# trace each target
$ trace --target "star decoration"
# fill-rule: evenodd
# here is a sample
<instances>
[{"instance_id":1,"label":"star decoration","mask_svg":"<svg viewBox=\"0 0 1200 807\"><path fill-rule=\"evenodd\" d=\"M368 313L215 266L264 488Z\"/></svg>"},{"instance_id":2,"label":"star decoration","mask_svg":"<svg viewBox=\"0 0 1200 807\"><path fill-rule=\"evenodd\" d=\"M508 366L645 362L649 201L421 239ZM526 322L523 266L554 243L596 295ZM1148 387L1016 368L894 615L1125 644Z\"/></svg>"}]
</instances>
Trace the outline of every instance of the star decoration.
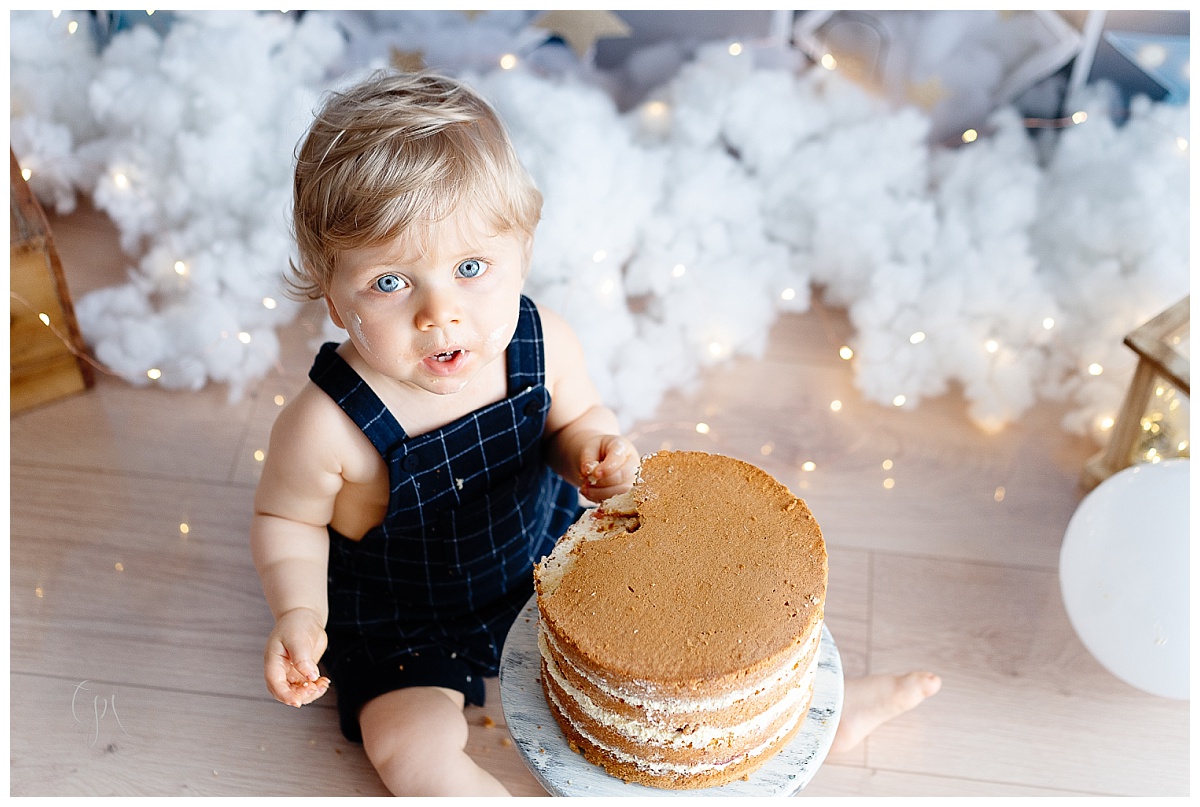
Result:
<instances>
[{"instance_id":1,"label":"star decoration","mask_svg":"<svg viewBox=\"0 0 1200 807\"><path fill-rule=\"evenodd\" d=\"M390 54L389 61L392 67L401 72L409 73L421 71L426 66L424 62L424 53L422 50L408 51L398 49L394 47L390 47Z\"/></svg>"},{"instance_id":2,"label":"star decoration","mask_svg":"<svg viewBox=\"0 0 1200 807\"><path fill-rule=\"evenodd\" d=\"M920 83L908 82L905 88L905 97L926 111L930 111L939 103L946 98L949 94L938 76L934 75Z\"/></svg>"},{"instance_id":3,"label":"star decoration","mask_svg":"<svg viewBox=\"0 0 1200 807\"><path fill-rule=\"evenodd\" d=\"M629 36L632 30L628 24L610 11L589 11L551 10L539 15L532 24L564 39L570 46L581 60L586 59L598 39Z\"/></svg>"}]
</instances>

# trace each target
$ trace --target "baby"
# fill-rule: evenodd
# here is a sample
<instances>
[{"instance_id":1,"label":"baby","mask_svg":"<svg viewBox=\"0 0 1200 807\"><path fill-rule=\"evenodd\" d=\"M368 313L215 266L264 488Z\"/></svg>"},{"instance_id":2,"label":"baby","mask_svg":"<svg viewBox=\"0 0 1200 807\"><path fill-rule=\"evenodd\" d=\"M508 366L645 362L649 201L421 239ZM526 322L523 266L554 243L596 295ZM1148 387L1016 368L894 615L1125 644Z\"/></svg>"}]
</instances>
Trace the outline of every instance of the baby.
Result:
<instances>
[{"instance_id":1,"label":"baby","mask_svg":"<svg viewBox=\"0 0 1200 807\"><path fill-rule=\"evenodd\" d=\"M275 623L266 644L264 669L268 690L280 702L301 707L335 686L341 731L363 748L389 790L398 795L505 795L504 787L463 752L468 732L463 707L485 702L484 677L496 675L506 632L532 593L532 568L581 513L579 492L594 503L631 489L640 457L589 380L580 343L563 319L522 296L542 201L494 112L479 96L452 79L425 74L380 74L326 101L296 155L293 220L299 256L292 281L300 295L325 301L331 321L348 332L346 341L322 346L304 386L276 419L255 500L250 546ZM941 681L928 673L849 680L834 751L852 748L877 726L935 693Z\"/></svg>"},{"instance_id":2,"label":"baby","mask_svg":"<svg viewBox=\"0 0 1200 807\"><path fill-rule=\"evenodd\" d=\"M595 503L632 487L639 457L589 379L579 341L564 320L521 295L542 202L491 107L461 84L431 74L379 75L330 99L316 117L298 153L294 185L295 285L304 295L325 301L333 323L349 332L346 342L323 346L302 389L277 418L256 496L251 540L255 562L276 623L265 651L265 678L274 698L297 707L323 695L329 685L316 666L322 660L336 688L341 729L347 738L360 742L386 785L395 794L503 794L504 788L466 755L464 704L484 704L484 677L497 674L500 650L509 627L532 593L532 568L581 512L577 490Z\"/></svg>"}]
</instances>

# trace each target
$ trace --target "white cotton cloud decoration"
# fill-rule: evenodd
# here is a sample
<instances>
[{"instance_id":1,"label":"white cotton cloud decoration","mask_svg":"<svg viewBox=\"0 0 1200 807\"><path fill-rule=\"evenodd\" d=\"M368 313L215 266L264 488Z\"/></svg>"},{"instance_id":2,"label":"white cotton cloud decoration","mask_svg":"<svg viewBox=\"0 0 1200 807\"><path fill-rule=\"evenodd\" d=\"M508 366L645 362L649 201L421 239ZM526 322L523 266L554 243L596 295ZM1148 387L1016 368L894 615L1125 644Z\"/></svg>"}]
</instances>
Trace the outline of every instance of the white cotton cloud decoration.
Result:
<instances>
[{"instance_id":1,"label":"white cotton cloud decoration","mask_svg":"<svg viewBox=\"0 0 1200 807\"><path fill-rule=\"evenodd\" d=\"M79 56L79 65L94 71L87 77L72 73L86 91L86 103L77 97L72 118L91 118L77 153L92 170L74 170L69 178L93 177L92 200L117 224L123 251L139 258L124 284L90 293L75 303L80 326L100 361L136 385L150 382L149 371L163 387L197 389L210 382L228 383L232 399L275 364L279 352L275 327L289 321L296 307L284 295L282 279L292 251L288 226L292 153L327 77L324 67L338 57L345 43L335 30L317 17L297 22L278 14L179 13L165 37L142 25L118 34L98 57ZM16 24L36 29L48 15L29 15ZM61 58L61 41L42 42L51 59ZM13 78L23 90L34 77ZM44 162L34 143L31 161Z\"/></svg>"},{"instance_id":2,"label":"white cotton cloud decoration","mask_svg":"<svg viewBox=\"0 0 1200 807\"><path fill-rule=\"evenodd\" d=\"M387 64L396 53L422 53L430 67L465 78L496 106L546 200L526 292L574 325L600 392L626 425L653 416L666 391L695 383L704 367L734 355L758 356L780 312L808 310L813 289L850 312L855 383L870 402L911 406L952 389L961 390L978 425L991 431L1017 419L1040 397L1068 401L1067 428L1086 434L1119 407L1134 361L1123 335L1189 292L1189 108L1135 99L1127 120L1114 124L1103 85L1070 102L1089 114L1086 124L1065 128L1038 154L1021 118L1008 107L996 110L975 142L955 148L930 147L930 114L872 96L836 70L767 68L714 44L689 55L661 44L630 55L630 76L644 102L619 111L608 78L547 41L532 12L426 12L180 13L165 35L138 28L121 32L98 55L84 24L74 38L47 12L12 12L12 143L40 199L66 213L81 190L112 218L135 265L124 284L85 295L76 305L82 330L101 361L137 385L155 368L161 385L193 389L216 380L236 396L278 358L276 330L296 313L281 289L292 246L287 226L293 153L323 92ZM515 70L498 69L498 54L517 55Z\"/></svg>"}]
</instances>

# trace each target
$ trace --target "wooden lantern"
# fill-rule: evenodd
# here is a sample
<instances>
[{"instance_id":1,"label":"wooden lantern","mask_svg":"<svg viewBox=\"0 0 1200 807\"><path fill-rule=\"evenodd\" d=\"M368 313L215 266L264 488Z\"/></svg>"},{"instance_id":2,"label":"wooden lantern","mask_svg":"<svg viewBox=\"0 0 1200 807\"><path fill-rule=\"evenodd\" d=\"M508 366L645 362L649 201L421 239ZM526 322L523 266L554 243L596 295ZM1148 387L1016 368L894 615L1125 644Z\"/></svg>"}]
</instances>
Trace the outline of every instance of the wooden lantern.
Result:
<instances>
[{"instance_id":1,"label":"wooden lantern","mask_svg":"<svg viewBox=\"0 0 1200 807\"><path fill-rule=\"evenodd\" d=\"M15 413L83 390L95 383L92 368L82 357L86 355L66 284L59 255L52 240L46 215L29 188L14 154L10 150L10 412Z\"/></svg>"},{"instance_id":2,"label":"wooden lantern","mask_svg":"<svg viewBox=\"0 0 1200 807\"><path fill-rule=\"evenodd\" d=\"M1121 409L1114 423L1108 446L1086 463L1082 478L1084 488L1090 490L1115 473L1138 462L1154 462L1174 456L1190 456L1188 433L1188 397L1190 393L1189 343L1190 327L1190 295L1125 336L1124 343L1138 354L1138 363Z\"/></svg>"}]
</instances>

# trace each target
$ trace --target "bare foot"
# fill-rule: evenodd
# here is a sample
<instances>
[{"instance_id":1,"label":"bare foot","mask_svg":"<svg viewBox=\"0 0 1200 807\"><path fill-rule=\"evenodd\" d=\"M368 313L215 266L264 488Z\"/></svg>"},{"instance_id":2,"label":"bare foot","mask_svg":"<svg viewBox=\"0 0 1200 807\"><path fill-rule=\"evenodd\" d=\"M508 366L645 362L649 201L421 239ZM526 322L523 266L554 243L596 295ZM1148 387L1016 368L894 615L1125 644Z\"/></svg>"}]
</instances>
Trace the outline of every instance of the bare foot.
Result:
<instances>
[{"instance_id":1,"label":"bare foot","mask_svg":"<svg viewBox=\"0 0 1200 807\"><path fill-rule=\"evenodd\" d=\"M873 675L845 680L844 709L829 753L834 754L851 750L882 724L917 706L926 698L935 694L941 687L941 678L930 672L916 671L901 675Z\"/></svg>"}]
</instances>

